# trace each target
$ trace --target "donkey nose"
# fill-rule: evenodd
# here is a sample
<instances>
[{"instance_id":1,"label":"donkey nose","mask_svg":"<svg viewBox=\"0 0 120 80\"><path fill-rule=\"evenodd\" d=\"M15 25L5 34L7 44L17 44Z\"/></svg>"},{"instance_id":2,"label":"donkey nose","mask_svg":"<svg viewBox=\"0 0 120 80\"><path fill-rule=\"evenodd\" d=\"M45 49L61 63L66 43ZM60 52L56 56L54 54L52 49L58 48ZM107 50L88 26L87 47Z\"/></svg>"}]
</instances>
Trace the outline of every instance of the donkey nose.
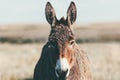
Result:
<instances>
[{"instance_id":1,"label":"donkey nose","mask_svg":"<svg viewBox=\"0 0 120 80\"><path fill-rule=\"evenodd\" d=\"M67 73L68 73L68 69L64 70L56 69L56 75L59 77L66 77Z\"/></svg>"}]
</instances>

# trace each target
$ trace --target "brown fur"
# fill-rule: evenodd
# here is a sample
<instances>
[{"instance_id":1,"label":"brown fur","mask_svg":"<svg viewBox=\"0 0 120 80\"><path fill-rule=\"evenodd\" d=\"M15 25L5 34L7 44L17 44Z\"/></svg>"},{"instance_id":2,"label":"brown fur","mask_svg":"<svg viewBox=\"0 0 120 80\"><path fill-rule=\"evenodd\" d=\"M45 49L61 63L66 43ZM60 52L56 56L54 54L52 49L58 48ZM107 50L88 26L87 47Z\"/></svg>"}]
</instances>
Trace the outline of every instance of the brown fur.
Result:
<instances>
[{"instance_id":1,"label":"brown fur","mask_svg":"<svg viewBox=\"0 0 120 80\"><path fill-rule=\"evenodd\" d=\"M91 73L89 67L89 63L87 55L82 51L84 50L80 50L82 49L76 44L74 48L76 55L76 62L71 70L71 74L69 75L68 80L92 80Z\"/></svg>"},{"instance_id":2,"label":"brown fur","mask_svg":"<svg viewBox=\"0 0 120 80\"><path fill-rule=\"evenodd\" d=\"M43 47L41 56L37 64L36 65L34 72L34 80L91 80L91 74L89 68L89 63L88 59L86 55L78 46L74 40L75 40L74 35L71 29L71 25L73 24L76 19L76 8L74 2L71 2L70 7L68 9L67 13L67 17L65 20L63 16L60 20L57 20L56 15L55 17L55 12L53 8L49 2L48 2L46 6L46 18L48 22L51 26L51 31L49 36L48 41L44 47ZM67 78L63 77L60 77L58 78L55 73L55 67L57 59L62 58L66 58L69 63L70 67L70 73L68 77Z\"/></svg>"}]
</instances>

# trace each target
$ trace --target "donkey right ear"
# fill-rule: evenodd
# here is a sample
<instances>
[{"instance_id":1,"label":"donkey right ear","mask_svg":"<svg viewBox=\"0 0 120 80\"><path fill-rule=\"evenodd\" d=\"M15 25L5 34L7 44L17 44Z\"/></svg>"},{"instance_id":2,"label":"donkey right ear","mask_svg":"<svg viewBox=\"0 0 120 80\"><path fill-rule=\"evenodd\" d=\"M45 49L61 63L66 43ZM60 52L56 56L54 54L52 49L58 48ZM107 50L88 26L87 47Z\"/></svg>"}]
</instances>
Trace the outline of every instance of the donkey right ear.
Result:
<instances>
[{"instance_id":1,"label":"donkey right ear","mask_svg":"<svg viewBox=\"0 0 120 80\"><path fill-rule=\"evenodd\" d=\"M56 20L56 15L55 11L50 3L51 2L47 2L46 6L45 11L46 18L49 24L53 27L55 26L56 22L57 18Z\"/></svg>"}]
</instances>

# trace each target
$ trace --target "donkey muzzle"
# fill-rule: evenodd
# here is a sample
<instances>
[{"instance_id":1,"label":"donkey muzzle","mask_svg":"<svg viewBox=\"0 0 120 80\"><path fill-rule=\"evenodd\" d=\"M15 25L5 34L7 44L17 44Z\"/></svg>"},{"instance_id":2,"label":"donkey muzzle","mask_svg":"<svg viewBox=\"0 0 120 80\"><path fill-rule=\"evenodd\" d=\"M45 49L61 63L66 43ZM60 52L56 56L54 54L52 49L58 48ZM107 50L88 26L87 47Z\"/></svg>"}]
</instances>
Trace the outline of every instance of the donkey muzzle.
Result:
<instances>
[{"instance_id":1,"label":"donkey muzzle","mask_svg":"<svg viewBox=\"0 0 120 80\"><path fill-rule=\"evenodd\" d=\"M57 60L55 69L55 73L58 78L63 77L61 78L65 78L68 77L70 69L69 64L67 60L68 59L62 58L61 58Z\"/></svg>"}]
</instances>

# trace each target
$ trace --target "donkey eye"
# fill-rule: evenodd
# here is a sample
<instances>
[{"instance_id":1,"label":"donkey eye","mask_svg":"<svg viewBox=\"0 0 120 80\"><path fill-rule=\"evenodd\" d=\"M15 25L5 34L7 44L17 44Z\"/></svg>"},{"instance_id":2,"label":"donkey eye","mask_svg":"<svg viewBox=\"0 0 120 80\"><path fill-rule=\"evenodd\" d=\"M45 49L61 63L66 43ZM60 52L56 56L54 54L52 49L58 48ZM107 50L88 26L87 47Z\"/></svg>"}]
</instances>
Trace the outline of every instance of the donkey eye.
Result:
<instances>
[{"instance_id":1,"label":"donkey eye","mask_svg":"<svg viewBox=\"0 0 120 80\"><path fill-rule=\"evenodd\" d=\"M70 43L70 45L73 45L75 42L75 40L71 40Z\"/></svg>"}]
</instances>

